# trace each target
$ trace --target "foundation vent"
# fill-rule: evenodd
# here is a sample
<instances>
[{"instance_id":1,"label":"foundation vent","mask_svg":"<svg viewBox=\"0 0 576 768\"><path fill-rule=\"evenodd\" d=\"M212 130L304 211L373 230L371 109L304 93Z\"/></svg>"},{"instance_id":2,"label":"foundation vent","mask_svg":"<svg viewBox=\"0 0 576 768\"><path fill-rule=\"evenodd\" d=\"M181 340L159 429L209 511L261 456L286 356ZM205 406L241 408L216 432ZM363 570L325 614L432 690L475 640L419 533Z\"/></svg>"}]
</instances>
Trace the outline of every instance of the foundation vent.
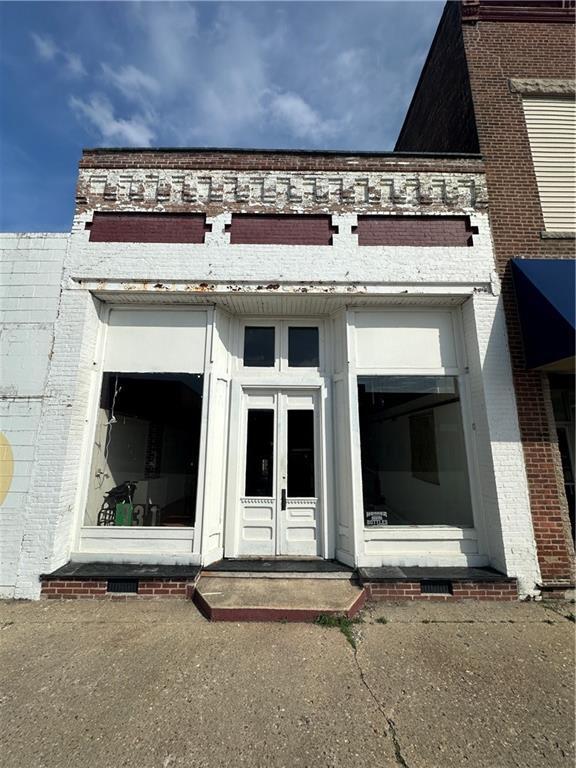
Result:
<instances>
[{"instance_id":1,"label":"foundation vent","mask_svg":"<svg viewBox=\"0 0 576 768\"><path fill-rule=\"evenodd\" d=\"M453 591L452 582L447 580L429 580L420 582L421 594L453 595Z\"/></svg>"},{"instance_id":2,"label":"foundation vent","mask_svg":"<svg viewBox=\"0 0 576 768\"><path fill-rule=\"evenodd\" d=\"M108 580L107 585L107 592L112 593L138 593L138 580L118 580Z\"/></svg>"}]
</instances>

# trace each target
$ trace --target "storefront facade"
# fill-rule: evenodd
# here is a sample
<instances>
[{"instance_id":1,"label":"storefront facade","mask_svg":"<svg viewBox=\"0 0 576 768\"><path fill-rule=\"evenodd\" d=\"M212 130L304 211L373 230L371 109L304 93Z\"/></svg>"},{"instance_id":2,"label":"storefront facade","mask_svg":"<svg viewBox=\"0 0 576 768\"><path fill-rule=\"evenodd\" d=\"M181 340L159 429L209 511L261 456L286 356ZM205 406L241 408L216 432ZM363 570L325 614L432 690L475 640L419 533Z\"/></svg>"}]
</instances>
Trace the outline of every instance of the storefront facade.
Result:
<instances>
[{"instance_id":1,"label":"storefront facade","mask_svg":"<svg viewBox=\"0 0 576 768\"><path fill-rule=\"evenodd\" d=\"M350 566L489 566L518 579L522 594L533 594L539 577L498 280L495 276L482 163L478 158L283 152L86 150L81 163L74 223L67 250L25 525L37 525L34 510L43 509L42 533L22 556L12 594L30 598L39 595L38 575L69 562L208 564L228 557L332 558Z\"/></svg>"}]
</instances>

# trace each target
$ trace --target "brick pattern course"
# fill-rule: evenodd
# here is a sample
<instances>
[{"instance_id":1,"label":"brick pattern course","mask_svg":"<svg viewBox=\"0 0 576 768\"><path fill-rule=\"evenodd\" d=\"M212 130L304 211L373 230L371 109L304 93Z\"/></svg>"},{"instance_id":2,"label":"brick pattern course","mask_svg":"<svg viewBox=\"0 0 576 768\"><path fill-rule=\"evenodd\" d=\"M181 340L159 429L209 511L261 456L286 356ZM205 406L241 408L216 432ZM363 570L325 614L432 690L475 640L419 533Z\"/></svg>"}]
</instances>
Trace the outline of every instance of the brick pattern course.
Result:
<instances>
[{"instance_id":1,"label":"brick pattern course","mask_svg":"<svg viewBox=\"0 0 576 768\"><path fill-rule=\"evenodd\" d=\"M96 212L90 227L90 241L95 242L170 243L203 243L206 227L204 214L192 214L174 215L145 213L141 214L104 214Z\"/></svg>"},{"instance_id":2,"label":"brick pattern course","mask_svg":"<svg viewBox=\"0 0 576 768\"><path fill-rule=\"evenodd\" d=\"M369 583L364 585L369 599L374 601L383 600L417 600L450 601L466 599L497 601L512 601L518 599L518 589L516 581L490 582L454 582L453 587L453 594L422 594L419 582L401 581L403 582Z\"/></svg>"},{"instance_id":3,"label":"brick pattern course","mask_svg":"<svg viewBox=\"0 0 576 768\"><path fill-rule=\"evenodd\" d=\"M101 599L118 600L168 598L190 599L193 591L193 583L185 581L139 581L137 593L121 593L107 592L107 582L90 580L47 580L42 583L41 597L49 599Z\"/></svg>"}]
</instances>

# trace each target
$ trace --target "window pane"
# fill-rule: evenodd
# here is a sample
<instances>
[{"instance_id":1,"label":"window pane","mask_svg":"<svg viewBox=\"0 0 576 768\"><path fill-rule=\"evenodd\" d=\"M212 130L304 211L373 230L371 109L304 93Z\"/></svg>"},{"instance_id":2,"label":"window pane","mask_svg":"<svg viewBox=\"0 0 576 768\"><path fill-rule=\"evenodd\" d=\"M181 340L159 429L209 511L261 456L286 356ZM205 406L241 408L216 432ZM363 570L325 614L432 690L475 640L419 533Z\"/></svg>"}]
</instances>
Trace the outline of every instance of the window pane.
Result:
<instances>
[{"instance_id":1,"label":"window pane","mask_svg":"<svg viewBox=\"0 0 576 768\"><path fill-rule=\"evenodd\" d=\"M194 526L195 514L202 399L203 376L191 374L126 374L104 373L85 522L86 525L142 526Z\"/></svg>"},{"instance_id":2,"label":"window pane","mask_svg":"<svg viewBox=\"0 0 576 768\"><path fill-rule=\"evenodd\" d=\"M274 432L274 410L265 410L252 409L248 410L247 427L246 464L246 475L245 496L268 497L273 496L273 468Z\"/></svg>"},{"instance_id":3,"label":"window pane","mask_svg":"<svg viewBox=\"0 0 576 768\"><path fill-rule=\"evenodd\" d=\"M315 497L314 427L314 410L288 410L288 473L287 492L289 497Z\"/></svg>"},{"instance_id":4,"label":"window pane","mask_svg":"<svg viewBox=\"0 0 576 768\"><path fill-rule=\"evenodd\" d=\"M319 367L319 331L317 327L289 327L289 344L288 363L290 367Z\"/></svg>"},{"instance_id":5,"label":"window pane","mask_svg":"<svg viewBox=\"0 0 576 768\"><path fill-rule=\"evenodd\" d=\"M244 337L244 366L255 367L273 367L275 364L275 331L274 327L246 327Z\"/></svg>"},{"instance_id":6,"label":"window pane","mask_svg":"<svg viewBox=\"0 0 576 768\"><path fill-rule=\"evenodd\" d=\"M381 521L390 525L439 525L472 526L473 522L460 402L456 379L452 377L393 376L389 377L358 377L358 388L364 509L367 522Z\"/></svg>"}]
</instances>

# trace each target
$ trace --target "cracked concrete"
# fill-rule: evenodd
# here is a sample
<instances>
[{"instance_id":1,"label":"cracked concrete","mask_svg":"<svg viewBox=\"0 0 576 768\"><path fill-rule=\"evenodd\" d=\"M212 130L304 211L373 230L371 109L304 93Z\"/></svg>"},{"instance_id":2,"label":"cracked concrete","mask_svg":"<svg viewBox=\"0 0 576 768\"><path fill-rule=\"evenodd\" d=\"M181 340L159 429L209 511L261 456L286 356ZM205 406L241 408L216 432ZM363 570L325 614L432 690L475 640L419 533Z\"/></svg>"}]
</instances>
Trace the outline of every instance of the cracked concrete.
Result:
<instances>
[{"instance_id":1,"label":"cracked concrete","mask_svg":"<svg viewBox=\"0 0 576 768\"><path fill-rule=\"evenodd\" d=\"M533 604L381 604L365 612L363 624L355 624L356 650L337 629L305 624L209 624L189 602L76 603L0 603L0 750L3 768L97 768L167 768L227 766L295 767L460 768L555 768L574 764L574 629L571 606Z\"/></svg>"}]
</instances>

